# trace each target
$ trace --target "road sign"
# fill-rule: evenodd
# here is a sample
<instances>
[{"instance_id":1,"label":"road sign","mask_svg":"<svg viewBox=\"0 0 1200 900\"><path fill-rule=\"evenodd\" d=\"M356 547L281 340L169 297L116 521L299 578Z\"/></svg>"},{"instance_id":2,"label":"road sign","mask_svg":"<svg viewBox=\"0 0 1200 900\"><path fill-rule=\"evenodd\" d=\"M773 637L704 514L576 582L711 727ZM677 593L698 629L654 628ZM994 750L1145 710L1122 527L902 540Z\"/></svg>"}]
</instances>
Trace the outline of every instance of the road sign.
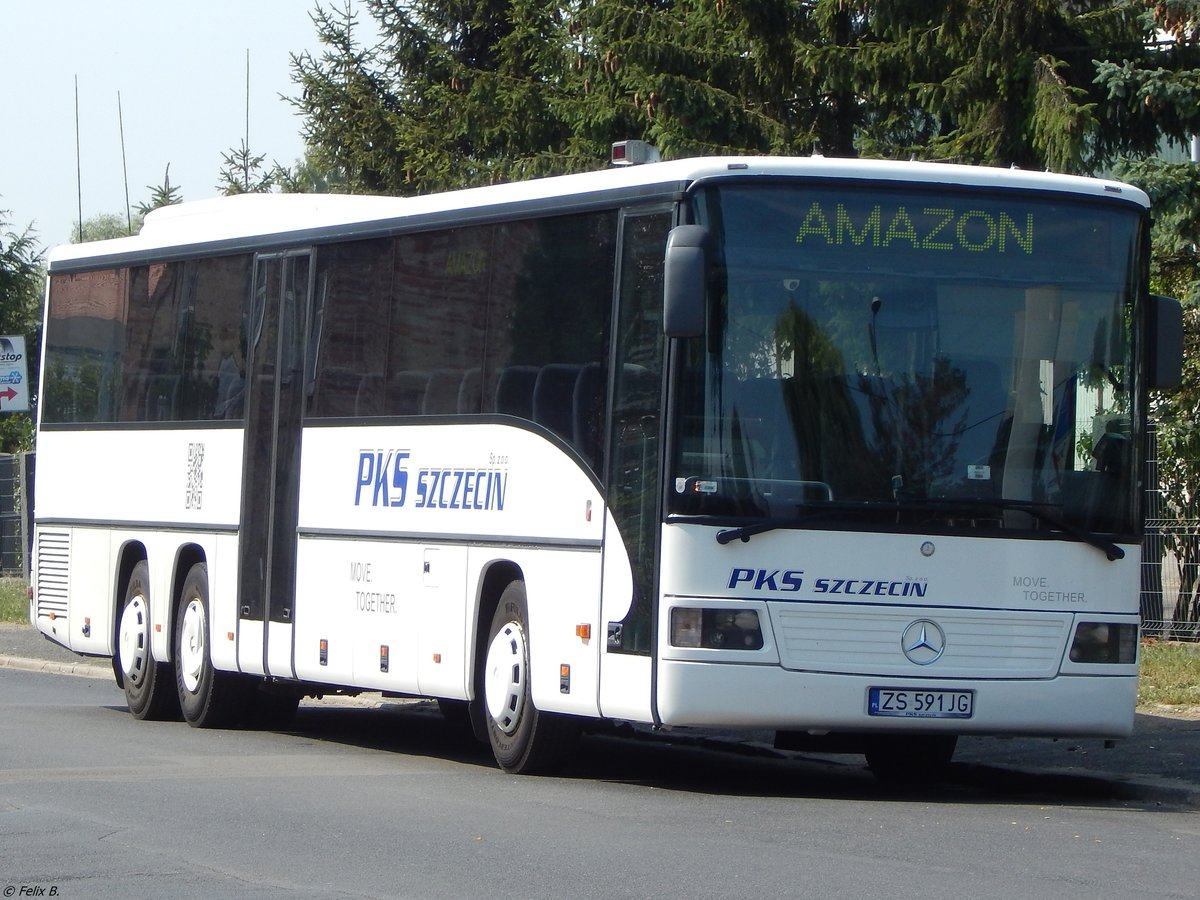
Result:
<instances>
[{"instance_id":1,"label":"road sign","mask_svg":"<svg viewBox=\"0 0 1200 900\"><path fill-rule=\"evenodd\" d=\"M1 336L0 341L0 412L24 412L29 410L29 400L28 375L25 340L24 336Z\"/></svg>"}]
</instances>

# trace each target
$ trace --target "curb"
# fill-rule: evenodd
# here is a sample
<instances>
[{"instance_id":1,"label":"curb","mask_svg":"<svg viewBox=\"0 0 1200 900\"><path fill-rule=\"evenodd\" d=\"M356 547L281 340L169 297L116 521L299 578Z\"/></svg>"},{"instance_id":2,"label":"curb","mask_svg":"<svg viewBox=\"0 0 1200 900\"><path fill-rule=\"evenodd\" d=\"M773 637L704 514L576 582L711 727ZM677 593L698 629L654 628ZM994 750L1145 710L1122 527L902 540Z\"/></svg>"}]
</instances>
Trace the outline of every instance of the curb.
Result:
<instances>
[{"instance_id":1,"label":"curb","mask_svg":"<svg viewBox=\"0 0 1200 900\"><path fill-rule=\"evenodd\" d=\"M114 676L109 668L87 663L63 663L19 657L0 656L0 669L6 668L44 673L66 675L96 679L113 680Z\"/></svg>"}]
</instances>

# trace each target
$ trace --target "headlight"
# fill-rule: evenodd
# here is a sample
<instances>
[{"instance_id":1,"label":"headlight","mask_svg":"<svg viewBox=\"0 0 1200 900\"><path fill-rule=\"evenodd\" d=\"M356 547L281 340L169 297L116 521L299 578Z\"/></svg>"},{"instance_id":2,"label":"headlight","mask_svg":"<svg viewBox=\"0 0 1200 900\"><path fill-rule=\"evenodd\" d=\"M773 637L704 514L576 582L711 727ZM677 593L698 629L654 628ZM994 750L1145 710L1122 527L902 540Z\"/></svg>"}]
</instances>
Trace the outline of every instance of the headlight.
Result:
<instances>
[{"instance_id":1,"label":"headlight","mask_svg":"<svg viewBox=\"0 0 1200 900\"><path fill-rule=\"evenodd\" d=\"M1136 662L1138 629L1138 625L1095 622L1082 622L1077 625L1069 656L1072 662L1081 663L1103 663L1132 664Z\"/></svg>"},{"instance_id":2,"label":"headlight","mask_svg":"<svg viewBox=\"0 0 1200 900\"><path fill-rule=\"evenodd\" d=\"M741 650L760 650L764 643L757 610L737 609L687 608L677 607L670 611L670 642L672 646L694 648Z\"/></svg>"}]
</instances>

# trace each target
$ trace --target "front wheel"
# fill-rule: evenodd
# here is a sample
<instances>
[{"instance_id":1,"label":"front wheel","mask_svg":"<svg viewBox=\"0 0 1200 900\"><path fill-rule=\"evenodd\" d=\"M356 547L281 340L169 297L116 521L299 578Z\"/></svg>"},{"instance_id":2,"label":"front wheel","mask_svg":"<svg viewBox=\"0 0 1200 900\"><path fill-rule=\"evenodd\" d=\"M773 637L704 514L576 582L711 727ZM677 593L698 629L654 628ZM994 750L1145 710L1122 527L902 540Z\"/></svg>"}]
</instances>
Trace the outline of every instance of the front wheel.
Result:
<instances>
[{"instance_id":1,"label":"front wheel","mask_svg":"<svg viewBox=\"0 0 1200 900\"><path fill-rule=\"evenodd\" d=\"M177 692L184 719L194 727L225 727L234 725L243 717L249 698L246 682L238 674L216 671L211 662L211 622L209 611L207 568L205 563L196 563L189 571L179 598L175 634L175 663Z\"/></svg>"},{"instance_id":2,"label":"front wheel","mask_svg":"<svg viewBox=\"0 0 1200 900\"><path fill-rule=\"evenodd\" d=\"M119 684L124 689L129 710L137 719L154 720L177 718L179 714L178 698L171 682L170 664L155 662L151 647L151 628L147 563L143 560L136 564L129 577L118 625L117 650L113 668Z\"/></svg>"},{"instance_id":3,"label":"front wheel","mask_svg":"<svg viewBox=\"0 0 1200 900\"><path fill-rule=\"evenodd\" d=\"M482 675L482 690L488 737L497 763L508 773L531 774L552 769L569 750L579 730L572 718L538 710L532 700L530 686L530 661L527 602L523 583L514 581L505 588L493 617Z\"/></svg>"}]
</instances>

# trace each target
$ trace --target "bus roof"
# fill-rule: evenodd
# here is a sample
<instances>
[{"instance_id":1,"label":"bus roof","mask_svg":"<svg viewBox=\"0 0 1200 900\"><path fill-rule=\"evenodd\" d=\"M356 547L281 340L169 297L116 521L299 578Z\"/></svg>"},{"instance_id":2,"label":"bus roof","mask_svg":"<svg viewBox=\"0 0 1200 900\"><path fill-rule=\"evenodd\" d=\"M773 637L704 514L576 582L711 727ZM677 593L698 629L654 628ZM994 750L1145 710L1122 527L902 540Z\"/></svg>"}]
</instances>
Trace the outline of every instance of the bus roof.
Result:
<instances>
[{"instance_id":1,"label":"bus roof","mask_svg":"<svg viewBox=\"0 0 1200 900\"><path fill-rule=\"evenodd\" d=\"M245 245L252 239L267 239L258 243L283 245L399 230L422 219L452 221L456 213L467 221L501 216L508 207L525 207L532 214L547 214L558 208L588 204L602 205L607 196L669 196L702 179L765 176L801 176L823 179L855 179L1060 192L1122 200L1149 207L1149 200L1141 189L1116 181L1025 170L918 162L812 157L700 157L409 197L324 194L245 194L188 202L151 211L138 235L111 240L58 246L48 254L49 269L75 269L113 259L172 255L185 249L202 252Z\"/></svg>"}]
</instances>

